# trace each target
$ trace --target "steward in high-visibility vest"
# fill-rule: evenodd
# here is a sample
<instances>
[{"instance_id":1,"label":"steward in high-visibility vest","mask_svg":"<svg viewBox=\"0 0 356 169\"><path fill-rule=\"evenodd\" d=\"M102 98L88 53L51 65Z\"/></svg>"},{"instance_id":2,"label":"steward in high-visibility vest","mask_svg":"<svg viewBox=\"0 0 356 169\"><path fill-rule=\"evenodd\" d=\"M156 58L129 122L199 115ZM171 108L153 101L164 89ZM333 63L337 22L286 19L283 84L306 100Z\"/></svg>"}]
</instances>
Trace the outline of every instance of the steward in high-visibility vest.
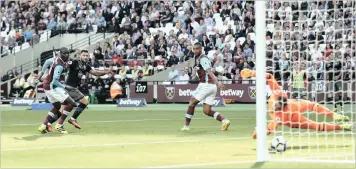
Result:
<instances>
[{"instance_id":1,"label":"steward in high-visibility vest","mask_svg":"<svg viewBox=\"0 0 356 169\"><path fill-rule=\"evenodd\" d=\"M114 82L113 82L110 88L110 95L112 99L115 99L121 96L123 96L123 89L121 85L120 87L120 79L118 79Z\"/></svg>"}]
</instances>

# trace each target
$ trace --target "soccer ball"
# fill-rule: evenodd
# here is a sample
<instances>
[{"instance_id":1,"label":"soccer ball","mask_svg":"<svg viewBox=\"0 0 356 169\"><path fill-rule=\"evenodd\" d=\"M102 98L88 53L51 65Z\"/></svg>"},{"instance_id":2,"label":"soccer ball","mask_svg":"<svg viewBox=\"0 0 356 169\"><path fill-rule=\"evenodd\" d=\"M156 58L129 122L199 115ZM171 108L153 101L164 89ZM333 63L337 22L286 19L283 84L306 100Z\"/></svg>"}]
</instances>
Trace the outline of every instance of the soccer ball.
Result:
<instances>
[{"instance_id":1,"label":"soccer ball","mask_svg":"<svg viewBox=\"0 0 356 169\"><path fill-rule=\"evenodd\" d=\"M271 149L274 150L278 152L282 152L286 151L287 145L287 143L283 136L276 136L278 137L274 137L271 142Z\"/></svg>"}]
</instances>

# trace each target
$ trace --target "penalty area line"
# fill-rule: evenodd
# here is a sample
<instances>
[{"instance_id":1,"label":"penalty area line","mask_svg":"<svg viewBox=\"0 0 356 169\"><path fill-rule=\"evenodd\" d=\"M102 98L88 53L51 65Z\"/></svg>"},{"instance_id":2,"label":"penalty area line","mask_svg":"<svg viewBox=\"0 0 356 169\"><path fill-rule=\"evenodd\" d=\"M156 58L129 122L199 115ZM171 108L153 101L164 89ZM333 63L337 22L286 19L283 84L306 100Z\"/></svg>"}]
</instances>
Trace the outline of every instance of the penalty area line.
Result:
<instances>
[{"instance_id":1,"label":"penalty area line","mask_svg":"<svg viewBox=\"0 0 356 169\"><path fill-rule=\"evenodd\" d=\"M222 141L235 140L239 140L250 139L250 137L234 137L232 138L212 139L191 140L181 140L161 141L157 141L137 142L128 142L118 143L98 144L94 144L74 145L67 145L53 146L33 147L13 148L5 148L1 150L1 152L10 151L21 151L34 150L53 149L72 148L80 148L99 147L115 147L120 146L139 145L149 145L162 144L181 143L189 143L211 141Z\"/></svg>"}]
</instances>

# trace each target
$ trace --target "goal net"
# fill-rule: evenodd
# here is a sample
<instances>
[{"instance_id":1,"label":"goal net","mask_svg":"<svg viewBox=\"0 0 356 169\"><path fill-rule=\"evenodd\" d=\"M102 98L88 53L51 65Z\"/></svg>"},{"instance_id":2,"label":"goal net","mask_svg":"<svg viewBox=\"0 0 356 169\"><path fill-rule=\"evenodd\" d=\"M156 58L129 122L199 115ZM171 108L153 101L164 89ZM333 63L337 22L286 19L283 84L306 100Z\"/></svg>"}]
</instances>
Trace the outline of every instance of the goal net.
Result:
<instances>
[{"instance_id":1,"label":"goal net","mask_svg":"<svg viewBox=\"0 0 356 169\"><path fill-rule=\"evenodd\" d=\"M271 73L275 78L284 92L288 93L288 99L305 100L319 104L320 106L309 106L309 110L305 111L305 107L300 102L298 110L291 110L294 114L288 117L276 118L272 119L265 110L257 109L257 142L262 144L267 142L267 146L257 145L259 155L264 154L263 149L270 148L269 142L276 136L283 136L287 142L287 150L283 153L274 153L269 149L269 156L271 160L316 161L346 163L355 163L355 131L346 131L351 127L355 127L355 91L356 87L355 76L355 45L356 37L355 33L356 23L356 0L339 1L327 0L301 1L288 1L271 0L263 2L255 1L256 13L256 47L257 55L256 84L257 92L262 91L267 92L262 89L265 81L260 80L264 73ZM262 135L266 133L265 127L272 121L280 124L276 130L266 137ZM266 102L261 93L258 102ZM337 114L331 116L323 107ZM256 12L262 10L267 11L261 16ZM288 100L289 106L298 101ZM258 120L263 115L267 120ZM300 113L305 119L297 118ZM265 52L260 48L264 44ZM260 161L268 160L266 156L265 159ZM262 65L262 68L257 65Z\"/></svg>"}]
</instances>

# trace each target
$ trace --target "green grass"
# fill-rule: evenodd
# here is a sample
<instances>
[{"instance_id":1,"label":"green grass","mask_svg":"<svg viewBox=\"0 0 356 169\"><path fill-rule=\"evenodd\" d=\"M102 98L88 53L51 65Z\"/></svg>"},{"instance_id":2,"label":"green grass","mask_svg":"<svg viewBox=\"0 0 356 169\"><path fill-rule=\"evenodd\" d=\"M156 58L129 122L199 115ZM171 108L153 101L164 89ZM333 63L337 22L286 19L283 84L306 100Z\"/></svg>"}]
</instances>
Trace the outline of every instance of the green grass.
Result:
<instances>
[{"instance_id":1,"label":"green grass","mask_svg":"<svg viewBox=\"0 0 356 169\"><path fill-rule=\"evenodd\" d=\"M38 134L37 128L46 115L47 111L30 111L23 108L1 107L1 167L31 168L68 167L82 168L105 167L117 168L126 167L156 167L154 166L201 168L264 168L273 167L310 168L355 168L355 164L343 164L343 160L355 160L355 137L349 132L332 132L328 133L294 129L292 130L286 127L281 128L275 135L284 135L288 142L288 150L282 154L271 154L271 158L276 161L263 163L255 163L256 155L256 142L250 137L255 127L255 105L228 105L222 108L215 108L232 122L228 131L220 131L220 123L204 115L201 108L197 108L191 126L192 131L186 132L179 131L184 123L184 117L187 105L167 104L160 105L149 105L144 108L119 108L109 105L92 105L81 115L79 122L82 127L81 131L68 124L64 125L70 134L64 135L57 132L49 134ZM309 114L309 118L321 121L331 121L315 114ZM294 159L305 160L298 162L290 162ZM311 162L310 159L318 159L320 162ZM348 114L354 120L356 114ZM268 141L272 139L274 135L268 136ZM334 161L341 164L330 163ZM347 106L348 111L352 108Z\"/></svg>"}]
</instances>

